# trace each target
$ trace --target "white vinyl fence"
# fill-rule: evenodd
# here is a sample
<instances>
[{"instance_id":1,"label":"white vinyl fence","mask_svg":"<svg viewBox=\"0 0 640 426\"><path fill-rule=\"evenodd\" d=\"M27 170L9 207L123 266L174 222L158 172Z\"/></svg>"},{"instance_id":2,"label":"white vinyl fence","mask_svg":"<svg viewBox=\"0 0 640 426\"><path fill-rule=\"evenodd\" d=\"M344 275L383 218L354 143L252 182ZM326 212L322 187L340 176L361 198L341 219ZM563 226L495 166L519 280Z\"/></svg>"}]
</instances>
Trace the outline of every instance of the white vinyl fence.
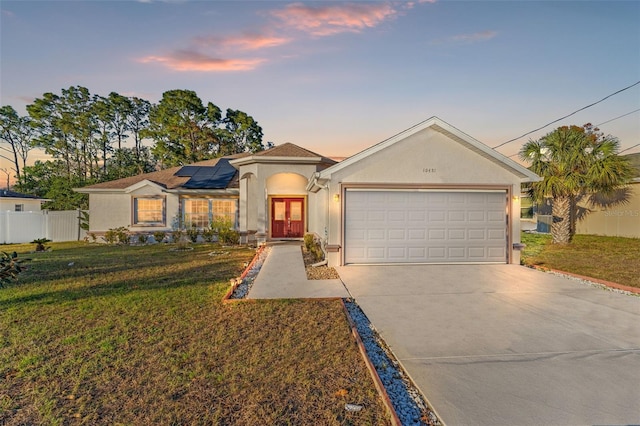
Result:
<instances>
[{"instance_id":1,"label":"white vinyl fence","mask_svg":"<svg viewBox=\"0 0 640 426\"><path fill-rule=\"evenodd\" d=\"M25 211L21 212L7 211L0 211L0 244L6 244L30 242L36 239L45 238L55 242L82 240L86 235L86 231L82 230L80 226L81 210L63 211L50 211L44 210L33 212Z\"/></svg>"}]
</instances>

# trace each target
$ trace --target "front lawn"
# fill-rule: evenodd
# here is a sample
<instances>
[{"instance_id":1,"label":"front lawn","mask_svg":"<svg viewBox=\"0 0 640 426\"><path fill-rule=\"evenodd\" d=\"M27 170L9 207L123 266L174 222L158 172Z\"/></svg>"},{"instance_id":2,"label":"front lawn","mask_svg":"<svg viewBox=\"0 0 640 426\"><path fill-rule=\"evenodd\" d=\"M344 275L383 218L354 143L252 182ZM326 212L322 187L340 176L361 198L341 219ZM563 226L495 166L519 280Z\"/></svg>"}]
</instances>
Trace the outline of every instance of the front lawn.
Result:
<instances>
[{"instance_id":1,"label":"front lawn","mask_svg":"<svg viewBox=\"0 0 640 426\"><path fill-rule=\"evenodd\" d=\"M0 290L0 424L223 424L246 425L269 424L389 424L386 413L354 342L339 301L263 301L224 305L220 301L229 286L229 278L237 277L256 252L246 248L226 248L198 243L190 252L170 252L167 245L128 247L66 243L51 245L54 251L27 255L33 258L28 271L21 274L19 283ZM0 246L5 251L27 252L33 245ZM345 412L345 402L365 405L359 413Z\"/></svg>"},{"instance_id":2,"label":"front lawn","mask_svg":"<svg viewBox=\"0 0 640 426\"><path fill-rule=\"evenodd\" d=\"M634 238L611 237L587 235L576 235L572 243L568 245L559 245L551 244L551 236L547 234L536 234L522 233L522 240L527 246L522 253L523 264L545 267L609 281L624 285L640 288L640 239Z\"/></svg>"}]
</instances>

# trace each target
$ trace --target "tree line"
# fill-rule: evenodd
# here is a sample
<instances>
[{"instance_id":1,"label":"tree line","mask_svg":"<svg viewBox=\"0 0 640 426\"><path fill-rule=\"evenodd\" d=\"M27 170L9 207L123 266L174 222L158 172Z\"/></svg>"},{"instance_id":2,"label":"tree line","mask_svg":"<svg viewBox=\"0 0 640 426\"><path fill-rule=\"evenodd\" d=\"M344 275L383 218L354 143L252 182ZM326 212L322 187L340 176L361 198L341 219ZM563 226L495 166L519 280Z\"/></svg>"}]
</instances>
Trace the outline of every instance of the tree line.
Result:
<instances>
[{"instance_id":1,"label":"tree line","mask_svg":"<svg viewBox=\"0 0 640 426\"><path fill-rule=\"evenodd\" d=\"M16 182L14 188L18 191L50 199L44 207L55 210L88 208L88 200L85 194L74 193L74 188L241 152L257 152L272 145L263 143L263 131L255 119L241 110L227 109L223 117L221 109L210 101L205 105L193 90L172 90L164 92L160 101L156 105L137 97L127 97L111 91L108 96L91 94L87 87L73 86L58 93L45 93L27 106L27 116L21 116L9 105L0 107L0 141L7 143L0 146L0 156L10 161ZM29 151L41 148L52 159L27 166ZM143 143L144 139L152 141L151 147Z\"/></svg>"}]
</instances>

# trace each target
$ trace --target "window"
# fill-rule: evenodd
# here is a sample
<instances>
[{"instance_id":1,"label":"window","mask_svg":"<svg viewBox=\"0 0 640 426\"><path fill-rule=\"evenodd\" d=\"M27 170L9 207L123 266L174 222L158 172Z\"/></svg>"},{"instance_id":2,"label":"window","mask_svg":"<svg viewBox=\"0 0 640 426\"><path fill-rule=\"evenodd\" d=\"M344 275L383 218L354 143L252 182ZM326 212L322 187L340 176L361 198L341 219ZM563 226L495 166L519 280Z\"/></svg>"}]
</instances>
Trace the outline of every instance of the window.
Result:
<instances>
[{"instance_id":1,"label":"window","mask_svg":"<svg viewBox=\"0 0 640 426\"><path fill-rule=\"evenodd\" d=\"M214 219L224 219L230 222L235 225L235 217L236 213L235 210L236 204L235 200L212 200L212 215Z\"/></svg>"},{"instance_id":2,"label":"window","mask_svg":"<svg viewBox=\"0 0 640 426\"><path fill-rule=\"evenodd\" d=\"M165 207L164 198L156 197L137 197L133 199L133 206L134 210L133 215L133 225L165 225Z\"/></svg>"},{"instance_id":3,"label":"window","mask_svg":"<svg viewBox=\"0 0 640 426\"><path fill-rule=\"evenodd\" d=\"M183 209L183 219L186 226L194 225L199 228L205 228L209 226L212 221L222 219L230 222L235 228L236 224L236 199L183 199L182 205Z\"/></svg>"},{"instance_id":4,"label":"window","mask_svg":"<svg viewBox=\"0 0 640 426\"><path fill-rule=\"evenodd\" d=\"M24 211L24 204L15 204L15 210L13 211L20 212Z\"/></svg>"},{"instance_id":5,"label":"window","mask_svg":"<svg viewBox=\"0 0 640 426\"><path fill-rule=\"evenodd\" d=\"M198 228L204 228L208 226L209 222L209 201L205 199L186 199L184 202L184 222L187 227L195 226Z\"/></svg>"}]
</instances>

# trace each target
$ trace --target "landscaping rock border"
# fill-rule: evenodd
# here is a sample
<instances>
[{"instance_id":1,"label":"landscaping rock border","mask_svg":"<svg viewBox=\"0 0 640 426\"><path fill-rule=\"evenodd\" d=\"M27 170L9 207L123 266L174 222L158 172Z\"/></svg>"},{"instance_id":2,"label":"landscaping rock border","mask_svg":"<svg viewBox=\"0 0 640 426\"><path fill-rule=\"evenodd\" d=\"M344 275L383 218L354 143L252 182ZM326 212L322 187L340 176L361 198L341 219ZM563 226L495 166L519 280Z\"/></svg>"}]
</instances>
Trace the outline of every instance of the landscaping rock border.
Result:
<instances>
[{"instance_id":1,"label":"landscaping rock border","mask_svg":"<svg viewBox=\"0 0 640 426\"><path fill-rule=\"evenodd\" d=\"M423 396L405 372L391 351L356 302L349 299L343 299L343 304L347 313L349 320L357 333L356 339L362 343L365 353L363 354L374 369L378 379L383 388L379 390L383 394L383 398L389 401L392 405L391 410L395 416L393 423L405 426L429 426L441 424L435 413L429 407Z\"/></svg>"}]
</instances>

